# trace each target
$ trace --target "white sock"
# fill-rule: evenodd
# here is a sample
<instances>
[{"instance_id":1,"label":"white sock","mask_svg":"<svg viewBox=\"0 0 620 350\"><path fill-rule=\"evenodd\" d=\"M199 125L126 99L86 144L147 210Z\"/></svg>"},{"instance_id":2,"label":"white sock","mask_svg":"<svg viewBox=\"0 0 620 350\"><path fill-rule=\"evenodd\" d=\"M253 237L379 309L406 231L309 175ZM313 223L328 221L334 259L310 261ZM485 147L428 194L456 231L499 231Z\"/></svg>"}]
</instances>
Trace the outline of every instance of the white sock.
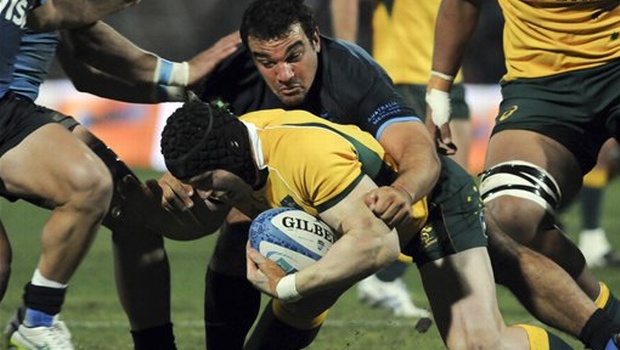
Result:
<instances>
[{"instance_id":1,"label":"white sock","mask_svg":"<svg viewBox=\"0 0 620 350\"><path fill-rule=\"evenodd\" d=\"M33 285L52 288L63 289L67 288L68 284L64 284L54 281L50 280L44 277L40 272L38 268L35 271L31 280L31 284Z\"/></svg>"}]
</instances>

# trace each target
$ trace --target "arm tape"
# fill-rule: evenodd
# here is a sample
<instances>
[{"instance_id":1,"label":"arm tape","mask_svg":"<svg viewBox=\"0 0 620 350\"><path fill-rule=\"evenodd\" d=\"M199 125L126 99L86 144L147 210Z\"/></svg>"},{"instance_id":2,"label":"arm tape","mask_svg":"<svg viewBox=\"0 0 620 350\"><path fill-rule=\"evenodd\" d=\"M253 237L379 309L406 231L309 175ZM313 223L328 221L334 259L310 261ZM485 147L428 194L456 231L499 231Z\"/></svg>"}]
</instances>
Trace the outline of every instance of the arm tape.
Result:
<instances>
[{"instance_id":1,"label":"arm tape","mask_svg":"<svg viewBox=\"0 0 620 350\"><path fill-rule=\"evenodd\" d=\"M157 63L153 78L153 82L163 85L183 86L187 86L189 79L189 66L188 62L172 62L157 56Z\"/></svg>"},{"instance_id":2,"label":"arm tape","mask_svg":"<svg viewBox=\"0 0 620 350\"><path fill-rule=\"evenodd\" d=\"M444 80L452 82L453 81L455 77L451 75L446 74L438 71L432 70L431 69L430 75L438 77Z\"/></svg>"}]
</instances>

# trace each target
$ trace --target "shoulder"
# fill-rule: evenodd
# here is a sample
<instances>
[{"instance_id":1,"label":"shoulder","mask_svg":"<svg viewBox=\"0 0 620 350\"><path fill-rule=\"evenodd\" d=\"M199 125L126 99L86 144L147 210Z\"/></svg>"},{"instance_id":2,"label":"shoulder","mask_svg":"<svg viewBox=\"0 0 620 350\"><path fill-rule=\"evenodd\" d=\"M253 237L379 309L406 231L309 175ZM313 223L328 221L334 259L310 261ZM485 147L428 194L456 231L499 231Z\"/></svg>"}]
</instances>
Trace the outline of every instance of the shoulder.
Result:
<instances>
[{"instance_id":1,"label":"shoulder","mask_svg":"<svg viewBox=\"0 0 620 350\"><path fill-rule=\"evenodd\" d=\"M379 64L362 48L352 43L332 38L322 36L321 39L323 53L322 58L325 69L331 73L341 76L345 75L351 78L373 78L379 76L387 76Z\"/></svg>"}]
</instances>

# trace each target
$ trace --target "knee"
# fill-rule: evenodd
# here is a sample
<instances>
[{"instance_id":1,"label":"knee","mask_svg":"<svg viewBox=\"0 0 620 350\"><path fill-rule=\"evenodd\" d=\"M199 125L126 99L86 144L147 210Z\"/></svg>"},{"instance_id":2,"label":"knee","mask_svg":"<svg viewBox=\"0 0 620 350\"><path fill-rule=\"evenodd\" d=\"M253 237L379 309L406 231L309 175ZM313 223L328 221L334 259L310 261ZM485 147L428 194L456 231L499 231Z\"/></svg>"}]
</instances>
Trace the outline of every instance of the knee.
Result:
<instances>
[{"instance_id":1,"label":"knee","mask_svg":"<svg viewBox=\"0 0 620 350\"><path fill-rule=\"evenodd\" d=\"M505 240L502 238L508 237L517 242L526 245L534 239L541 225L546 214L543 208L530 201L515 197L505 196L493 200L485 204L484 214L487 227L487 231L491 245L495 241L501 243Z\"/></svg>"},{"instance_id":2,"label":"knee","mask_svg":"<svg viewBox=\"0 0 620 350\"><path fill-rule=\"evenodd\" d=\"M104 165L97 159L93 159L85 164L76 165L69 170L69 176L67 190L68 198L66 204L72 206L80 211L92 213L102 217L107 210L111 200L113 191L113 181L110 173Z\"/></svg>"}]
</instances>

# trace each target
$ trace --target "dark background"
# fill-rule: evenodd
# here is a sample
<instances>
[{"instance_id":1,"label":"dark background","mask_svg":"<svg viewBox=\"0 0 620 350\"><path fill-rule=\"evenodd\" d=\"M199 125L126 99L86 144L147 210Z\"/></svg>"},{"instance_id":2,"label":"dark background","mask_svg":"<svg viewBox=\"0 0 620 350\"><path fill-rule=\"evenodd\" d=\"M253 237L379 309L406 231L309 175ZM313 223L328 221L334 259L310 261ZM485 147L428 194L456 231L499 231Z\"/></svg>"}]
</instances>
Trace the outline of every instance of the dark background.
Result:
<instances>
[{"instance_id":1,"label":"dark background","mask_svg":"<svg viewBox=\"0 0 620 350\"><path fill-rule=\"evenodd\" d=\"M142 0L137 6L120 12L105 19L110 25L144 49L154 52L165 58L178 61L190 58L196 53L210 46L221 37L238 29L242 13L251 0ZM487 1L477 31L469 47L469 52L464 62L465 81L471 83L497 83L504 72L501 38L501 28L503 21L499 8L495 1ZM331 35L331 27L329 9L329 0L306 0L306 3L313 7L316 12L320 30L323 34ZM369 22L372 10L372 0L362 0L362 5L359 42L362 47L368 49L371 45ZM52 67L49 78L64 78L62 70L56 64ZM426 0L412 0L413 5L416 1Z\"/></svg>"}]
</instances>

